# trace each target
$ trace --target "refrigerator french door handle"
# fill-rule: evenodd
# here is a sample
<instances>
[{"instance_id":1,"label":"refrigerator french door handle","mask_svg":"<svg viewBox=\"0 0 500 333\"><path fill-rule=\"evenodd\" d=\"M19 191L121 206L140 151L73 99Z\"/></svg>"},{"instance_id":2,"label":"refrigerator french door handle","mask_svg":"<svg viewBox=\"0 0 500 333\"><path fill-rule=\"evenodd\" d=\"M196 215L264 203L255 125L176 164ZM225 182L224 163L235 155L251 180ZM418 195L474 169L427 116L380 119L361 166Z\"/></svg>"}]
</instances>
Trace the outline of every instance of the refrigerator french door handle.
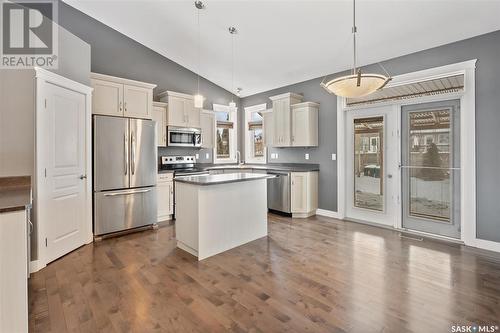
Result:
<instances>
[{"instance_id":1,"label":"refrigerator french door handle","mask_svg":"<svg viewBox=\"0 0 500 333\"><path fill-rule=\"evenodd\" d=\"M104 196L114 196L127 195L134 194L145 193L151 191L151 189L147 189L143 190L136 190L123 192L109 193L104 194Z\"/></svg>"},{"instance_id":2,"label":"refrigerator french door handle","mask_svg":"<svg viewBox=\"0 0 500 333\"><path fill-rule=\"evenodd\" d=\"M135 173L135 165L136 141L134 132L131 132L131 174L134 175Z\"/></svg>"},{"instance_id":3,"label":"refrigerator french door handle","mask_svg":"<svg viewBox=\"0 0 500 333\"><path fill-rule=\"evenodd\" d=\"M128 173L128 140L127 133L125 133L124 136L124 164L125 170L124 174L127 175Z\"/></svg>"}]
</instances>

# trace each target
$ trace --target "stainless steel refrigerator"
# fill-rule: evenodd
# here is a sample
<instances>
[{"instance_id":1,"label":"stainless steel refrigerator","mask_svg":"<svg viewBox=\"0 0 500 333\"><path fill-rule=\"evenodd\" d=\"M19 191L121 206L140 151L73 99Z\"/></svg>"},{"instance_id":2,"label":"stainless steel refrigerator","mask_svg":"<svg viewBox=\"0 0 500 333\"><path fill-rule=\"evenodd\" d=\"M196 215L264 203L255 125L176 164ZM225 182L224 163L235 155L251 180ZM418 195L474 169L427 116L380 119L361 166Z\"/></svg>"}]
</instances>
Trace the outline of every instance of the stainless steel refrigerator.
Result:
<instances>
[{"instance_id":1,"label":"stainless steel refrigerator","mask_svg":"<svg viewBox=\"0 0 500 333\"><path fill-rule=\"evenodd\" d=\"M113 117L109 116L93 116L93 151L94 179L93 183L94 193L94 235L101 235L156 223L157 213L157 195L156 191L157 155L155 128L154 122L149 120Z\"/></svg>"}]
</instances>

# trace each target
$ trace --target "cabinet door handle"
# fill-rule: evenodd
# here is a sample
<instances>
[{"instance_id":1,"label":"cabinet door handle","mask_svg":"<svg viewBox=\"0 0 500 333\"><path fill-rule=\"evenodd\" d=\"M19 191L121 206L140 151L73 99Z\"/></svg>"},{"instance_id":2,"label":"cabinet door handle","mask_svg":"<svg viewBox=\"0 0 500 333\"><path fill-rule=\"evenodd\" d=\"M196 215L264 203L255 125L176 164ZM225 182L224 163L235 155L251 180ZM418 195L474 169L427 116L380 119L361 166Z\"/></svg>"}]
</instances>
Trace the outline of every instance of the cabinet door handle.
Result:
<instances>
[{"instance_id":1,"label":"cabinet door handle","mask_svg":"<svg viewBox=\"0 0 500 333\"><path fill-rule=\"evenodd\" d=\"M119 111L122 111L123 107L123 103L124 102L120 101L119 106Z\"/></svg>"},{"instance_id":2,"label":"cabinet door handle","mask_svg":"<svg viewBox=\"0 0 500 333\"><path fill-rule=\"evenodd\" d=\"M128 103L124 102L124 109L126 113L127 111L127 104Z\"/></svg>"}]
</instances>

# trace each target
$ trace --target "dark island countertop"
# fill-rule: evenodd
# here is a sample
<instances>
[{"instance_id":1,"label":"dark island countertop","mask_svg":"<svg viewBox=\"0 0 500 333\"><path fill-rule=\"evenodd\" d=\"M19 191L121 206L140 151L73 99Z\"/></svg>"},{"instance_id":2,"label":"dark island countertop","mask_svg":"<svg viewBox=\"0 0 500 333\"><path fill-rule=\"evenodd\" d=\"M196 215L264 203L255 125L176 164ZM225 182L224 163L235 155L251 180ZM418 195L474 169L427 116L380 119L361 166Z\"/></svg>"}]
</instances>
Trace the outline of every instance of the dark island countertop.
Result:
<instances>
[{"instance_id":1,"label":"dark island countertop","mask_svg":"<svg viewBox=\"0 0 500 333\"><path fill-rule=\"evenodd\" d=\"M242 165L234 164L199 164L196 166L202 168L205 170L231 169L245 169L260 170L279 171L300 172L319 171L319 164L295 163L279 163L257 164L250 164L240 164Z\"/></svg>"},{"instance_id":2,"label":"dark island countertop","mask_svg":"<svg viewBox=\"0 0 500 333\"><path fill-rule=\"evenodd\" d=\"M14 177L0 177L0 213L12 212L14 211L25 210L31 203L31 176L16 176Z\"/></svg>"},{"instance_id":3,"label":"dark island countertop","mask_svg":"<svg viewBox=\"0 0 500 333\"><path fill-rule=\"evenodd\" d=\"M244 173L234 173L230 174L206 175L184 176L176 177L174 181L184 183L203 186L231 183L249 181L271 178L276 177L269 175L264 174Z\"/></svg>"}]
</instances>

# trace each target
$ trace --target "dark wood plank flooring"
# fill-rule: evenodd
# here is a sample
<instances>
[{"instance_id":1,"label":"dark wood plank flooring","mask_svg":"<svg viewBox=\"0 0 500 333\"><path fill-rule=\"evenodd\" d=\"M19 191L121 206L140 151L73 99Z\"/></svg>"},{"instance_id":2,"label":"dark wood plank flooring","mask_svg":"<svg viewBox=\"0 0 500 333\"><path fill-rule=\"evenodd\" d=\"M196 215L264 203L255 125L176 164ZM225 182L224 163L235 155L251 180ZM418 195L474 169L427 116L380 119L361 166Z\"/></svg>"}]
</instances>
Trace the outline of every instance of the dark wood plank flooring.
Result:
<instances>
[{"instance_id":1,"label":"dark wood plank flooring","mask_svg":"<svg viewBox=\"0 0 500 333\"><path fill-rule=\"evenodd\" d=\"M397 232L318 216L303 220L269 215L269 236L200 262L186 253L175 248L175 226L168 226L87 245L52 263L32 276L29 283L30 332L325 332L450 332L451 326L477 324L500 325L500 255L484 251L427 240L420 242L399 237Z\"/></svg>"}]
</instances>

